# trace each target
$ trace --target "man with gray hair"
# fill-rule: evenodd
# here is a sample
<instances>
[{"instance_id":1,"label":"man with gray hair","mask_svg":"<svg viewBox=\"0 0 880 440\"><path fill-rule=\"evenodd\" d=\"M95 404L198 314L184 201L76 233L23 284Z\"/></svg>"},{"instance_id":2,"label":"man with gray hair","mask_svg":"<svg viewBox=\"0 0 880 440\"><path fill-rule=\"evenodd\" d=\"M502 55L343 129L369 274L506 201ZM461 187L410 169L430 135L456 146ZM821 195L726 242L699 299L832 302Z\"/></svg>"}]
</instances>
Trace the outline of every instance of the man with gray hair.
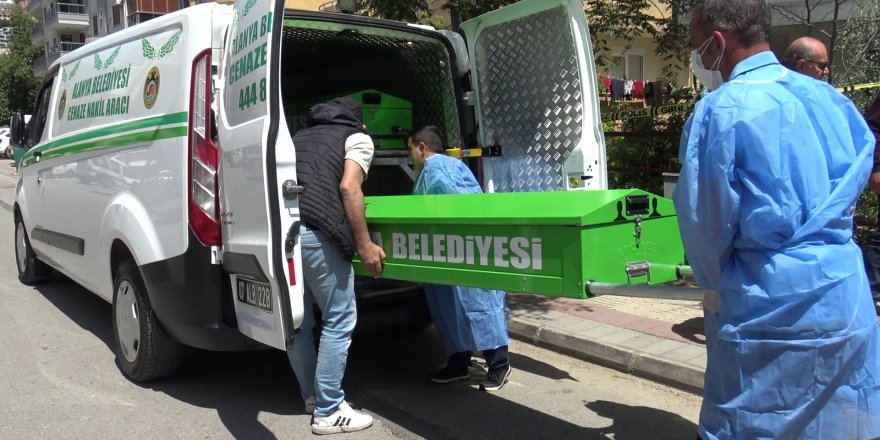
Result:
<instances>
[{"instance_id":1,"label":"man with gray hair","mask_svg":"<svg viewBox=\"0 0 880 440\"><path fill-rule=\"evenodd\" d=\"M782 60L782 64L789 69L813 78L819 80L824 80L827 76L829 72L829 59L827 49L823 42L811 37L802 37L793 41L787 50Z\"/></svg>"},{"instance_id":2,"label":"man with gray hair","mask_svg":"<svg viewBox=\"0 0 880 440\"><path fill-rule=\"evenodd\" d=\"M686 252L698 282L709 290L704 302L707 360L699 432L701 439L872 439L880 436L880 332L870 298L860 250L852 238L854 205L870 175L874 138L854 104L826 83L807 78L782 67L769 49L770 9L764 0L703 0L692 11L689 34L694 74L714 91L698 102L683 131L680 156L683 166L674 199Z\"/></svg>"}]
</instances>

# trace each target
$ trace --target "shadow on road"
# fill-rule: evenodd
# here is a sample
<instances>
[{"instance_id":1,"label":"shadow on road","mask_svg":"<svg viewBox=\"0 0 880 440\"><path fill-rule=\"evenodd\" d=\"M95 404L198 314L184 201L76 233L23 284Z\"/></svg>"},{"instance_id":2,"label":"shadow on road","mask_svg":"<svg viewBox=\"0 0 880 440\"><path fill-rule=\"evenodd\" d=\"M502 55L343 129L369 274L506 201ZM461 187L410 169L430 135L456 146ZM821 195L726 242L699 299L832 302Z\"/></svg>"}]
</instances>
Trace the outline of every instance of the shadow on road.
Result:
<instances>
[{"instance_id":1,"label":"shadow on road","mask_svg":"<svg viewBox=\"0 0 880 440\"><path fill-rule=\"evenodd\" d=\"M486 438L528 439L547 438L607 439L610 433L617 439L693 438L697 426L680 416L658 409L599 401L585 403L583 418L592 417L587 410L614 421L608 428L586 428L541 410L515 402L504 397L532 393L543 395L547 390L518 388L512 383L498 394L480 392L477 387L483 375L477 372L470 381L451 385L434 385L427 380L427 375L444 363L442 345L435 331L430 328L401 334L389 331L356 334L350 352L344 386L348 399L355 408L362 408L382 418L387 429L404 438L415 436L433 439ZM284 352L273 350L238 353L219 353L189 350L179 371L172 378L141 385L193 406L214 410L232 437L251 439L275 439L308 430L298 386ZM38 291L71 320L101 340L112 351L113 342L110 304L62 277L52 283L39 286ZM568 373L540 360L513 353L514 381L518 370L557 380L575 380ZM261 412L290 417L291 429L286 433L269 430L259 419ZM655 425L656 430L644 428Z\"/></svg>"},{"instance_id":2,"label":"shadow on road","mask_svg":"<svg viewBox=\"0 0 880 440\"><path fill-rule=\"evenodd\" d=\"M82 328L93 334L99 339L112 351L113 344L112 323L112 307L109 303L59 273L55 272L47 283L34 286L37 291L57 308Z\"/></svg>"},{"instance_id":3,"label":"shadow on road","mask_svg":"<svg viewBox=\"0 0 880 440\"><path fill-rule=\"evenodd\" d=\"M147 384L148 388L164 393L176 399L198 407L216 410L218 417L233 437L239 439L277 439L276 435L260 422L258 416L263 412L285 416L305 414L299 391L285 353L274 350L267 350L251 352L221 353L192 350L187 355L180 370L170 378ZM306 421L290 419L292 424Z\"/></svg>"},{"instance_id":4,"label":"shadow on road","mask_svg":"<svg viewBox=\"0 0 880 440\"><path fill-rule=\"evenodd\" d=\"M684 321L678 324L674 324L671 328L673 332L693 342L700 344L705 345L706 341L704 323L702 316L697 318L692 318Z\"/></svg>"},{"instance_id":5,"label":"shadow on road","mask_svg":"<svg viewBox=\"0 0 880 440\"><path fill-rule=\"evenodd\" d=\"M613 402L599 400L585 403L585 407L602 417L608 418L614 421L611 426L597 430L603 439L612 434L615 440L636 439L667 438L690 439L697 438L697 426L688 420L676 414L650 407L624 405ZM673 432L682 433L677 437L666 437L656 435L663 432Z\"/></svg>"}]
</instances>

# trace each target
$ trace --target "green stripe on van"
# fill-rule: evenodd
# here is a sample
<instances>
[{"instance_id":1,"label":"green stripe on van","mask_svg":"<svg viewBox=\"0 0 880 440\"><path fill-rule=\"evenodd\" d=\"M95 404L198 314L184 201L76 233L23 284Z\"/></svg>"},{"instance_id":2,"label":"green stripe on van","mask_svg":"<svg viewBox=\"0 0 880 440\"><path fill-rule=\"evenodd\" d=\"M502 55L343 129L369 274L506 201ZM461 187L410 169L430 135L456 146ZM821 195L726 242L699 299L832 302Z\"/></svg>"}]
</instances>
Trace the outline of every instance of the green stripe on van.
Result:
<instances>
[{"instance_id":1,"label":"green stripe on van","mask_svg":"<svg viewBox=\"0 0 880 440\"><path fill-rule=\"evenodd\" d=\"M147 137L121 143L117 140L128 139L142 134L137 133L89 142L82 142L140 129L165 125L184 123L188 122L188 111L170 114L117 124L78 134L57 139L29 150L25 154L20 161L23 167L34 163L33 154L37 152L43 152L42 157L46 159L71 153L118 146L150 139L164 139L170 137L186 135L185 127L175 127L184 129L182 134L173 136L165 136L160 138L148 137L160 131L165 134L166 129L144 132ZM85 148L86 145L97 145L90 148ZM115 140L112 144L105 141Z\"/></svg>"},{"instance_id":2,"label":"green stripe on van","mask_svg":"<svg viewBox=\"0 0 880 440\"><path fill-rule=\"evenodd\" d=\"M136 143L161 140L170 138L187 136L188 127L184 126L179 126L131 133L118 136L105 138L94 141L89 141L50 150L41 153L41 160L45 160L70 154L116 147ZM33 150L28 152L29 156L23 159L22 166L26 167L35 163Z\"/></svg>"}]
</instances>

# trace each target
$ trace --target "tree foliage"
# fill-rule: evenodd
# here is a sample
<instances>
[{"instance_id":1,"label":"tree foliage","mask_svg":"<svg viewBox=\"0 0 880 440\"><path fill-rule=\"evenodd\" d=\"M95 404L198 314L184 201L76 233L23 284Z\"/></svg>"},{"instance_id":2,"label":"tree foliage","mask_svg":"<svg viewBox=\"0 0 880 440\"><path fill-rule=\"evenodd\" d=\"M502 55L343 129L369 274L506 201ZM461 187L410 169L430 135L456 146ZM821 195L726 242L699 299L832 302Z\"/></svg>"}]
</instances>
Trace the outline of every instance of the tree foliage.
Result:
<instances>
[{"instance_id":1,"label":"tree foliage","mask_svg":"<svg viewBox=\"0 0 880 440\"><path fill-rule=\"evenodd\" d=\"M359 0L359 7L366 15L388 19L415 23L420 21L420 19L431 12L426 0Z\"/></svg>"},{"instance_id":2,"label":"tree foliage","mask_svg":"<svg viewBox=\"0 0 880 440\"><path fill-rule=\"evenodd\" d=\"M880 3L869 2L856 10L852 17L841 27L835 50L847 55L842 58L842 64L838 73L838 83L849 85L880 82ZM867 189L861 196L857 204L855 238L860 243L865 243L868 238L880 225L880 206L878 206L878 196ZM880 92L880 87L846 92L859 108L865 110Z\"/></svg>"},{"instance_id":3,"label":"tree foliage","mask_svg":"<svg viewBox=\"0 0 880 440\"><path fill-rule=\"evenodd\" d=\"M848 85L871 83L880 81L880 3L871 3L860 9L841 29L836 48L839 53L847 55L841 58L837 79L837 84ZM861 109L865 109L870 102L880 89L875 88L850 93L850 97L854 100Z\"/></svg>"},{"instance_id":4,"label":"tree foliage","mask_svg":"<svg viewBox=\"0 0 880 440\"><path fill-rule=\"evenodd\" d=\"M0 121L8 121L14 111L22 111L29 113L33 108L37 90L40 84L40 79L34 76L32 64L35 58L42 55L42 49L31 44L31 33L36 23L19 4L12 7L10 25L13 29L6 53L0 57Z\"/></svg>"},{"instance_id":5,"label":"tree foliage","mask_svg":"<svg viewBox=\"0 0 880 440\"><path fill-rule=\"evenodd\" d=\"M584 8L588 17L596 65L607 66L613 61L610 45L612 41L623 41L628 42L640 37L649 37L657 43L657 52L666 63L664 73L671 75L683 67L687 56L687 24L680 20L693 4L694 0L584 0ZM367 15L396 20L412 22L438 23L425 0L359 0L360 9ZM457 30L460 23L469 19L516 2L516 0L450 0L442 7L450 13L453 28ZM660 14L651 14L652 9Z\"/></svg>"},{"instance_id":6,"label":"tree foliage","mask_svg":"<svg viewBox=\"0 0 880 440\"><path fill-rule=\"evenodd\" d=\"M840 29L843 22L842 14L847 4L856 9L862 6L860 2L853 0L802 0L802 2L790 4L783 3L770 5L772 9L783 17L805 28L807 37L815 34L823 34L830 42L828 49L829 72L828 81L834 83L836 73L833 67L835 57L841 53L838 48L838 40L840 36ZM830 19L826 16L817 16L819 12L819 6L830 5L832 13ZM824 22L828 22L831 30L826 30L818 25Z\"/></svg>"},{"instance_id":7,"label":"tree foliage","mask_svg":"<svg viewBox=\"0 0 880 440\"><path fill-rule=\"evenodd\" d=\"M679 143L682 129L690 113L674 113L662 117L644 118L605 122L603 127L606 134L607 165L609 173L609 188L638 188L657 194L663 195L663 182L662 173L678 173L680 166L678 162ZM667 97L666 104L686 103L694 100L693 89L683 88L675 91ZM614 132L630 134L623 136L614 135Z\"/></svg>"},{"instance_id":8,"label":"tree foliage","mask_svg":"<svg viewBox=\"0 0 880 440\"><path fill-rule=\"evenodd\" d=\"M443 8L449 12L452 19L453 27L457 29L462 22L502 7L516 2L516 0L449 0Z\"/></svg>"}]
</instances>

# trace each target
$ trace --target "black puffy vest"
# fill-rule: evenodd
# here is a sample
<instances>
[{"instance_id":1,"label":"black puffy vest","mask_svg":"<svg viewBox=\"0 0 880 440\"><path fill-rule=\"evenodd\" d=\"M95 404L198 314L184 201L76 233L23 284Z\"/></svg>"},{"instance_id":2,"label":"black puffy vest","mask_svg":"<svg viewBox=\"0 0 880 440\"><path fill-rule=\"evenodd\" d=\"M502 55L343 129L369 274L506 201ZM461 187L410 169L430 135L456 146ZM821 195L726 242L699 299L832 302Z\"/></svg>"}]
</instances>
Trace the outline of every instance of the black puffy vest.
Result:
<instances>
[{"instance_id":1,"label":"black puffy vest","mask_svg":"<svg viewBox=\"0 0 880 440\"><path fill-rule=\"evenodd\" d=\"M345 141L350 135L363 132L358 121L353 121L350 114L343 108L331 108L326 104L320 104L311 110L310 123L317 124L299 131L295 134L293 141L297 155L296 164L298 183L305 188L299 196L299 205L303 222L310 228L320 230L334 239L340 246L346 258L351 261L355 248L352 230L343 205L339 188L343 175L345 156Z\"/></svg>"}]
</instances>

